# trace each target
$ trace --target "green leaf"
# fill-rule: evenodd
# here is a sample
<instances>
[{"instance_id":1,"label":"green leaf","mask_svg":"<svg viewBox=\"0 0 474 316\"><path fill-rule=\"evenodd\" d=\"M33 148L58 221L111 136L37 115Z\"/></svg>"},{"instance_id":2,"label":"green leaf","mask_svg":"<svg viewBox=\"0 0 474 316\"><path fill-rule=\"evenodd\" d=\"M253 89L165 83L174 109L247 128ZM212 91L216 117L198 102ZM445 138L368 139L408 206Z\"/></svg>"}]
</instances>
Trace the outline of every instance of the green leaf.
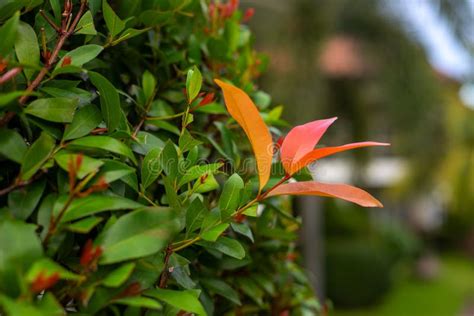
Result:
<instances>
[{"instance_id":1,"label":"green leaf","mask_svg":"<svg viewBox=\"0 0 474 316\"><path fill-rule=\"evenodd\" d=\"M239 298L239 294L226 283L225 282L218 279L204 278L206 279L201 279L200 282L205 287L214 293L223 297L238 305L242 305Z\"/></svg>"},{"instance_id":2,"label":"green leaf","mask_svg":"<svg viewBox=\"0 0 474 316\"><path fill-rule=\"evenodd\" d=\"M58 20L60 19L61 15L61 9L60 0L49 0L49 2L53 11L54 15L54 17Z\"/></svg>"},{"instance_id":3,"label":"green leaf","mask_svg":"<svg viewBox=\"0 0 474 316\"><path fill-rule=\"evenodd\" d=\"M191 134L185 129L182 135L180 136L179 141L179 147L182 153L184 153L188 151L201 144L203 143L193 138Z\"/></svg>"},{"instance_id":4,"label":"green leaf","mask_svg":"<svg viewBox=\"0 0 474 316\"><path fill-rule=\"evenodd\" d=\"M73 119L74 113L78 104L78 99L58 98L46 98L44 99L38 99L32 102L26 107L25 112L30 115L38 117L48 121L56 122L61 123L70 123Z\"/></svg>"},{"instance_id":5,"label":"green leaf","mask_svg":"<svg viewBox=\"0 0 474 316\"><path fill-rule=\"evenodd\" d=\"M142 131L140 131L136 136L136 140L132 145L132 147L133 151L141 155L144 155L154 148L162 148L166 145L165 144L161 139L150 133Z\"/></svg>"},{"instance_id":6,"label":"green leaf","mask_svg":"<svg viewBox=\"0 0 474 316\"><path fill-rule=\"evenodd\" d=\"M201 89L202 81L202 77L201 73L198 68L195 66L189 70L187 74L186 87L186 88L188 103L191 103L198 95Z\"/></svg>"},{"instance_id":7,"label":"green leaf","mask_svg":"<svg viewBox=\"0 0 474 316\"><path fill-rule=\"evenodd\" d=\"M42 258L34 263L29 270L26 276L26 281L30 282L34 281L39 275L43 273L49 276L55 273L59 275L60 279L69 280L80 280L82 277L81 276L69 271L54 261L48 258Z\"/></svg>"},{"instance_id":8,"label":"green leaf","mask_svg":"<svg viewBox=\"0 0 474 316\"><path fill-rule=\"evenodd\" d=\"M81 154L82 155L82 162L76 176L78 179L82 179L87 175L93 172L97 172L103 164L102 160L92 158ZM69 169L69 165L71 161L76 162L78 157L80 154L72 153L65 150L60 150L54 157L55 160L61 168L67 172Z\"/></svg>"},{"instance_id":9,"label":"green leaf","mask_svg":"<svg viewBox=\"0 0 474 316\"><path fill-rule=\"evenodd\" d=\"M166 121L158 120L149 120L151 121L147 121L148 126L149 125L152 125L164 130L168 131L174 134L179 136L181 131L180 130L177 126L173 124Z\"/></svg>"},{"instance_id":10,"label":"green leaf","mask_svg":"<svg viewBox=\"0 0 474 316\"><path fill-rule=\"evenodd\" d=\"M205 231L211 228L217 224L220 220L220 210L217 208L213 208L209 213L205 214L204 218L202 221L201 227L201 231Z\"/></svg>"},{"instance_id":11,"label":"green leaf","mask_svg":"<svg viewBox=\"0 0 474 316\"><path fill-rule=\"evenodd\" d=\"M156 180L162 171L162 167L160 159L161 148L155 148L150 151L146 155L143 160L141 170L141 179L143 190L144 190Z\"/></svg>"},{"instance_id":12,"label":"green leaf","mask_svg":"<svg viewBox=\"0 0 474 316\"><path fill-rule=\"evenodd\" d=\"M182 287L185 289L192 289L196 287L196 283L193 281L189 275L189 268L186 264L186 266L176 266L175 264L171 263L170 263L173 268L171 273L171 277Z\"/></svg>"},{"instance_id":13,"label":"green leaf","mask_svg":"<svg viewBox=\"0 0 474 316\"><path fill-rule=\"evenodd\" d=\"M114 46L125 40L135 37L149 30L149 28L143 29L137 30L139 29L128 28L121 34L119 38L116 39L111 42L111 45Z\"/></svg>"},{"instance_id":14,"label":"green leaf","mask_svg":"<svg viewBox=\"0 0 474 316\"><path fill-rule=\"evenodd\" d=\"M9 54L15 42L17 36L17 32L19 24L19 20L20 12L16 12L15 14L0 27L0 56L5 57Z\"/></svg>"},{"instance_id":15,"label":"green leaf","mask_svg":"<svg viewBox=\"0 0 474 316\"><path fill-rule=\"evenodd\" d=\"M89 71L89 77L93 85L99 90L100 96L101 109L102 115L108 129L109 133L115 131L119 125L122 110L120 104L120 100L119 95L117 91L113 85L105 77L100 74L95 72Z\"/></svg>"},{"instance_id":16,"label":"green leaf","mask_svg":"<svg viewBox=\"0 0 474 316\"><path fill-rule=\"evenodd\" d=\"M16 162L21 164L24 156L27 150L27 147L24 140L18 133L12 130L8 129L0 129L0 154L9 159Z\"/></svg>"},{"instance_id":17,"label":"green leaf","mask_svg":"<svg viewBox=\"0 0 474 316\"><path fill-rule=\"evenodd\" d=\"M227 112L224 106L221 104L213 102L214 103L207 104L206 106L202 106L195 109L194 112L204 113L211 114L226 114Z\"/></svg>"},{"instance_id":18,"label":"green leaf","mask_svg":"<svg viewBox=\"0 0 474 316\"><path fill-rule=\"evenodd\" d=\"M248 238L253 242L254 242L254 239L253 234L249 225L242 223L238 223L232 222L231 224L232 228L235 232L247 237Z\"/></svg>"},{"instance_id":19,"label":"green leaf","mask_svg":"<svg viewBox=\"0 0 474 316\"><path fill-rule=\"evenodd\" d=\"M102 51L104 47L94 44L87 45L81 46L65 54L57 64L55 70L63 67L62 64L66 58L70 58L71 62L70 66L81 67L86 63L91 61L95 59Z\"/></svg>"},{"instance_id":20,"label":"green leaf","mask_svg":"<svg viewBox=\"0 0 474 316\"><path fill-rule=\"evenodd\" d=\"M77 233L82 234L86 234L88 233L103 220L101 217L95 217L91 216L93 217L88 217L84 219L75 222L66 226L67 230Z\"/></svg>"},{"instance_id":21,"label":"green leaf","mask_svg":"<svg viewBox=\"0 0 474 316\"><path fill-rule=\"evenodd\" d=\"M103 177L106 182L110 183L131 174L135 175L135 169L125 164L118 161L114 160L103 159L104 164L101 168L98 177Z\"/></svg>"},{"instance_id":22,"label":"green leaf","mask_svg":"<svg viewBox=\"0 0 474 316\"><path fill-rule=\"evenodd\" d=\"M21 179L26 180L30 179L43 165L47 161L55 147L55 142L53 138L44 132L42 132L40 136L32 145L27 151L24 156L23 162L21 168Z\"/></svg>"},{"instance_id":23,"label":"green leaf","mask_svg":"<svg viewBox=\"0 0 474 316\"><path fill-rule=\"evenodd\" d=\"M121 177L121 181L128 185L131 188L136 192L138 193L138 180L137 176L135 172L134 172Z\"/></svg>"},{"instance_id":24,"label":"green leaf","mask_svg":"<svg viewBox=\"0 0 474 316\"><path fill-rule=\"evenodd\" d=\"M215 190L219 188L219 184L216 180L213 174L209 174L202 180L201 178L200 180L195 182L193 189L196 193L204 193L209 192Z\"/></svg>"},{"instance_id":25,"label":"green leaf","mask_svg":"<svg viewBox=\"0 0 474 316\"><path fill-rule=\"evenodd\" d=\"M45 87L41 87L40 91L44 92L50 96L54 97L58 97L73 98L78 100L78 106L82 107L90 103L93 99L92 93L83 89L75 87L65 88L61 88L53 86L47 86ZM52 85L58 81L51 82Z\"/></svg>"},{"instance_id":26,"label":"green leaf","mask_svg":"<svg viewBox=\"0 0 474 316\"><path fill-rule=\"evenodd\" d=\"M237 280L237 284L238 282L240 288L247 296L253 300L260 306L264 303L262 299L264 295L264 292L252 278L243 277L238 279Z\"/></svg>"},{"instance_id":27,"label":"green leaf","mask_svg":"<svg viewBox=\"0 0 474 316\"><path fill-rule=\"evenodd\" d=\"M144 295L153 297L158 299L170 305L178 308L185 311L195 313L199 315L207 315L207 314L198 298L193 290L177 291L173 290L161 289L150 289L146 291L145 290Z\"/></svg>"},{"instance_id":28,"label":"green leaf","mask_svg":"<svg viewBox=\"0 0 474 316\"><path fill-rule=\"evenodd\" d=\"M206 248L216 250L231 257L238 259L243 259L245 256L245 251L241 244L236 240L226 237L219 237L219 239L215 242L200 241L198 244Z\"/></svg>"},{"instance_id":29,"label":"green leaf","mask_svg":"<svg viewBox=\"0 0 474 316\"><path fill-rule=\"evenodd\" d=\"M177 228L176 224L173 220L172 211L164 208L147 208L131 212L119 218L109 229L105 231L101 244L104 250L100 260L100 264L109 264L131 259L147 256L157 253L165 247L169 241L170 237L174 234Z\"/></svg>"},{"instance_id":30,"label":"green leaf","mask_svg":"<svg viewBox=\"0 0 474 316\"><path fill-rule=\"evenodd\" d=\"M86 197L75 199L68 208L65 213L60 222L66 222L71 221L87 216L95 214L100 212L107 211L136 209L144 206L139 203L123 197L117 196L92 194Z\"/></svg>"},{"instance_id":31,"label":"green leaf","mask_svg":"<svg viewBox=\"0 0 474 316\"><path fill-rule=\"evenodd\" d=\"M146 10L141 13L139 18L141 22L147 26L153 27L161 24L165 24L170 21L173 17L173 12L169 11L165 12L156 10Z\"/></svg>"},{"instance_id":32,"label":"green leaf","mask_svg":"<svg viewBox=\"0 0 474 316\"><path fill-rule=\"evenodd\" d=\"M36 34L33 28L29 24L21 22L18 26L18 34L15 43L15 50L18 60L21 64L26 66L30 66L34 68L39 66L40 58L40 51ZM35 73L35 69L25 68L24 73L27 80L30 80L34 73Z\"/></svg>"},{"instance_id":33,"label":"green leaf","mask_svg":"<svg viewBox=\"0 0 474 316\"><path fill-rule=\"evenodd\" d=\"M125 27L125 22L120 19L107 2L106 0L103 0L103 13L106 25L108 29L111 36L114 37L120 33Z\"/></svg>"},{"instance_id":34,"label":"green leaf","mask_svg":"<svg viewBox=\"0 0 474 316\"><path fill-rule=\"evenodd\" d=\"M168 141L162 151L160 157L160 163L166 175L174 182L176 179L178 175L178 155L176 151L175 146L171 141Z\"/></svg>"},{"instance_id":35,"label":"green leaf","mask_svg":"<svg viewBox=\"0 0 474 316\"><path fill-rule=\"evenodd\" d=\"M222 218L224 219L230 216L238 207L240 203L242 191L244 188L244 183L242 179L238 174L234 173L226 182L225 184L219 200L219 207L222 213Z\"/></svg>"},{"instance_id":36,"label":"green leaf","mask_svg":"<svg viewBox=\"0 0 474 316\"><path fill-rule=\"evenodd\" d=\"M19 289L16 284L12 286L11 278L19 273L24 272L31 266L31 263L42 256L43 249L40 241L35 231L37 226L18 221L2 220L0 223L0 293L17 296Z\"/></svg>"},{"instance_id":37,"label":"green leaf","mask_svg":"<svg viewBox=\"0 0 474 316\"><path fill-rule=\"evenodd\" d=\"M152 101L149 99L153 96L156 85L156 80L154 76L147 70L148 71L145 71L142 77L142 83L143 91L145 98L147 102Z\"/></svg>"},{"instance_id":38,"label":"green leaf","mask_svg":"<svg viewBox=\"0 0 474 316\"><path fill-rule=\"evenodd\" d=\"M170 178L168 177L163 177L163 183L165 187L166 196L166 200L168 204L169 205L176 210L180 210L181 209L181 205L176 191Z\"/></svg>"},{"instance_id":39,"label":"green leaf","mask_svg":"<svg viewBox=\"0 0 474 316\"><path fill-rule=\"evenodd\" d=\"M8 105L12 102L16 100L20 97L24 95L28 95L37 94L35 93L31 93L27 91L14 91L3 94L1 92L0 94L0 108L4 106Z\"/></svg>"},{"instance_id":40,"label":"green leaf","mask_svg":"<svg viewBox=\"0 0 474 316\"><path fill-rule=\"evenodd\" d=\"M229 223L224 223L217 225L209 229L203 233L201 234L201 238L204 240L213 242L216 241L219 236L229 227Z\"/></svg>"},{"instance_id":41,"label":"green leaf","mask_svg":"<svg viewBox=\"0 0 474 316\"><path fill-rule=\"evenodd\" d=\"M75 29L75 34L94 35L98 34L95 28L91 11L87 11L81 18L78 23Z\"/></svg>"},{"instance_id":42,"label":"green leaf","mask_svg":"<svg viewBox=\"0 0 474 316\"><path fill-rule=\"evenodd\" d=\"M95 105L89 104L77 110L75 114L71 124L67 126L64 132L63 140L69 140L79 138L87 135L102 122L102 117L100 112Z\"/></svg>"},{"instance_id":43,"label":"green leaf","mask_svg":"<svg viewBox=\"0 0 474 316\"><path fill-rule=\"evenodd\" d=\"M206 209L207 210L204 205L199 198L196 197L190 204L187 210L186 215L186 237L191 233L200 228L202 224L204 217Z\"/></svg>"},{"instance_id":44,"label":"green leaf","mask_svg":"<svg viewBox=\"0 0 474 316\"><path fill-rule=\"evenodd\" d=\"M113 303L135 307L139 307L149 309L153 309L158 310L162 308L162 305L155 300L153 299L141 296L134 296L130 297L127 297L114 300Z\"/></svg>"},{"instance_id":45,"label":"green leaf","mask_svg":"<svg viewBox=\"0 0 474 316\"><path fill-rule=\"evenodd\" d=\"M259 204L257 203L247 208L243 213L244 215L252 217L258 217L258 212Z\"/></svg>"},{"instance_id":46,"label":"green leaf","mask_svg":"<svg viewBox=\"0 0 474 316\"><path fill-rule=\"evenodd\" d=\"M45 293L37 304L33 305L31 302L18 300L14 300L0 294L0 306L2 306L2 310L7 314L4 315L14 315L43 316L47 316L54 315L56 316L63 315L64 311L62 307L51 293Z\"/></svg>"},{"instance_id":47,"label":"green leaf","mask_svg":"<svg viewBox=\"0 0 474 316\"><path fill-rule=\"evenodd\" d=\"M25 220L31 215L38 204L42 196L45 187L46 181L36 181L36 182L24 188L21 188L12 192L8 196L8 206L13 215L18 219Z\"/></svg>"},{"instance_id":48,"label":"green leaf","mask_svg":"<svg viewBox=\"0 0 474 316\"><path fill-rule=\"evenodd\" d=\"M132 273L134 269L136 264L134 262L130 262L123 265L116 269L110 273L102 280L102 284L108 287L118 287L122 285L129 278Z\"/></svg>"},{"instance_id":49,"label":"green leaf","mask_svg":"<svg viewBox=\"0 0 474 316\"><path fill-rule=\"evenodd\" d=\"M37 224L42 228L40 236L41 236L41 239L44 239L48 231L50 224L51 216L54 206L55 201L56 202L57 198L57 194L55 193L51 193L42 199L42 201L37 213Z\"/></svg>"},{"instance_id":50,"label":"green leaf","mask_svg":"<svg viewBox=\"0 0 474 316\"><path fill-rule=\"evenodd\" d=\"M212 163L214 164L203 165L199 165L191 167L180 179L179 183L179 187L180 187L185 184L197 179L204 175L208 174L212 174L218 171L223 165L223 163Z\"/></svg>"},{"instance_id":51,"label":"green leaf","mask_svg":"<svg viewBox=\"0 0 474 316\"><path fill-rule=\"evenodd\" d=\"M135 157L133 153L128 146L116 139L108 136L87 136L82 138L74 140L68 144L74 147L84 147L89 148L100 149L112 152L126 157L136 164L137 162Z\"/></svg>"}]
</instances>

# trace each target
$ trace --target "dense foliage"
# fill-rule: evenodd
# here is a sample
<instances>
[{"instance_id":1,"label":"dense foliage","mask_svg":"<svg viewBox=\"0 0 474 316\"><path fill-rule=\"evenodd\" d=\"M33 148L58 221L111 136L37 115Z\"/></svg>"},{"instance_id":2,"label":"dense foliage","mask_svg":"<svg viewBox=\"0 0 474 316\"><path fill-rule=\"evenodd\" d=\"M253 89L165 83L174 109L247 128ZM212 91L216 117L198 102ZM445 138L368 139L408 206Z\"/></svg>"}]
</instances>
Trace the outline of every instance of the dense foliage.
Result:
<instances>
[{"instance_id":1,"label":"dense foliage","mask_svg":"<svg viewBox=\"0 0 474 316\"><path fill-rule=\"evenodd\" d=\"M317 121L294 129L282 144L283 163L274 163L272 137L279 137L281 107L270 109L270 97L255 88L253 81L265 68L265 59L253 50L251 33L242 22L251 17L253 11L239 12L236 1L220 3L193 0L115 1L4 1L0 6L0 154L2 161L0 172L0 310L7 315L61 315L65 312L85 314L165 315L206 314L210 315L317 314L319 306L304 274L296 262L295 243L299 220L293 216L287 199L268 197L287 194L307 194L339 197L364 206L382 206L379 202L362 190L344 185L326 185L314 182L283 183L312 161L337 152L359 147L385 145L369 142L311 150L334 119ZM226 108L218 93L218 85L224 92Z\"/></svg>"}]
</instances>

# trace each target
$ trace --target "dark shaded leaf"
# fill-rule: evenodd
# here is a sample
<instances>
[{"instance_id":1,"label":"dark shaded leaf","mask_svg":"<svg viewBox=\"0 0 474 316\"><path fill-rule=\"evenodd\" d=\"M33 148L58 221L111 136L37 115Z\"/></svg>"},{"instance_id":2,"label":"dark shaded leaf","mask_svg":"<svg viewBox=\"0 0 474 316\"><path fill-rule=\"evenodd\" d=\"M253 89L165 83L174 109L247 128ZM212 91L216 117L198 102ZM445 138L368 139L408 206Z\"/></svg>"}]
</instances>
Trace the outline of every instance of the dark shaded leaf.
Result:
<instances>
[{"instance_id":1,"label":"dark shaded leaf","mask_svg":"<svg viewBox=\"0 0 474 316\"><path fill-rule=\"evenodd\" d=\"M105 77L98 73L89 71L89 77L93 85L99 90L101 103L101 109L102 115L108 129L109 133L115 131L118 127L120 122L121 116L121 111L119 94L113 85Z\"/></svg>"}]
</instances>

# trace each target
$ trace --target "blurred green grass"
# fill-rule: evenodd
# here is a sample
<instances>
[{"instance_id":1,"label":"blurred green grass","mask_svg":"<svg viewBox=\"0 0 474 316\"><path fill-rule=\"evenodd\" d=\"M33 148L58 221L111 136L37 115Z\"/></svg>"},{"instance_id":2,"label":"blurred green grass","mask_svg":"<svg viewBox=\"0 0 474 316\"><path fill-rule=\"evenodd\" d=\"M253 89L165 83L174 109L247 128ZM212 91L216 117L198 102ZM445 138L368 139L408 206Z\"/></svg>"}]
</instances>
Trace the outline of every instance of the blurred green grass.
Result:
<instances>
[{"instance_id":1,"label":"blurred green grass","mask_svg":"<svg viewBox=\"0 0 474 316\"><path fill-rule=\"evenodd\" d=\"M474 261L458 255L450 255L441 257L441 268L439 277L431 281L423 281L408 277L403 277L397 281L393 289L381 303L373 308L352 310L340 310L336 309L328 314L331 316L420 316L424 315L437 316L453 316L460 315L468 300L474 298Z\"/></svg>"}]
</instances>

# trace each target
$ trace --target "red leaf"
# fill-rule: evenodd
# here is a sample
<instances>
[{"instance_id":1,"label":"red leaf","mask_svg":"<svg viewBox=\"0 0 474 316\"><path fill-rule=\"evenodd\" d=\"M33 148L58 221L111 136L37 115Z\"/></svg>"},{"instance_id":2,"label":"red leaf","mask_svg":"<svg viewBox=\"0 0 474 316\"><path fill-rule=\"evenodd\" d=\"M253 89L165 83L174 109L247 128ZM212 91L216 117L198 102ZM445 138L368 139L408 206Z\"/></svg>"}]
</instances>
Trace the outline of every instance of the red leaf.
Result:
<instances>
[{"instance_id":1,"label":"red leaf","mask_svg":"<svg viewBox=\"0 0 474 316\"><path fill-rule=\"evenodd\" d=\"M281 148L281 159L284 169L290 174L292 164L297 161L305 155L313 150L313 149L327 129L337 118L335 117L328 119L314 121L303 125L297 126L288 133L283 142Z\"/></svg>"},{"instance_id":2,"label":"red leaf","mask_svg":"<svg viewBox=\"0 0 474 316\"><path fill-rule=\"evenodd\" d=\"M99 246L94 247L91 239L89 239L83 248L80 259L80 263L84 268L88 268L95 264L95 262L101 255L103 251L101 247Z\"/></svg>"},{"instance_id":3,"label":"red leaf","mask_svg":"<svg viewBox=\"0 0 474 316\"><path fill-rule=\"evenodd\" d=\"M245 11L243 19L243 22L247 22L252 18L255 13L255 9L253 8L249 8Z\"/></svg>"},{"instance_id":4,"label":"red leaf","mask_svg":"<svg viewBox=\"0 0 474 316\"><path fill-rule=\"evenodd\" d=\"M340 146L319 148L315 149L311 151L305 155L300 159L292 164L287 171L290 175L295 173L312 162L318 159L326 157L332 155L336 153L358 148L364 147L377 146L388 146L391 144L385 143L373 142L367 141L369 142L361 142L348 144Z\"/></svg>"},{"instance_id":5,"label":"red leaf","mask_svg":"<svg viewBox=\"0 0 474 316\"><path fill-rule=\"evenodd\" d=\"M271 135L254 103L246 93L237 87L216 79L215 81L224 92L225 103L230 114L244 130L251 143L255 156L257 164L259 179L259 186L260 190L265 186L269 179L271 171L273 152L273 144Z\"/></svg>"},{"instance_id":6,"label":"red leaf","mask_svg":"<svg viewBox=\"0 0 474 316\"><path fill-rule=\"evenodd\" d=\"M37 276L33 282L31 283L30 290L34 293L38 293L51 287L55 284L57 283L60 278L59 272L55 272L49 276L46 276L46 273L42 270Z\"/></svg>"},{"instance_id":7,"label":"red leaf","mask_svg":"<svg viewBox=\"0 0 474 316\"><path fill-rule=\"evenodd\" d=\"M270 192L267 196L288 195L310 195L339 198L359 205L365 207L383 207L382 203L364 190L345 184L328 184L311 181L307 181L305 182L297 182L284 184L279 186Z\"/></svg>"},{"instance_id":8,"label":"red leaf","mask_svg":"<svg viewBox=\"0 0 474 316\"><path fill-rule=\"evenodd\" d=\"M213 93L207 93L203 98L198 105L199 107L204 106L212 102L214 99L215 94Z\"/></svg>"},{"instance_id":9,"label":"red leaf","mask_svg":"<svg viewBox=\"0 0 474 316\"><path fill-rule=\"evenodd\" d=\"M72 58L70 56L66 56L62 62L61 65L61 67L65 67L66 66L71 65L72 61Z\"/></svg>"}]
</instances>

